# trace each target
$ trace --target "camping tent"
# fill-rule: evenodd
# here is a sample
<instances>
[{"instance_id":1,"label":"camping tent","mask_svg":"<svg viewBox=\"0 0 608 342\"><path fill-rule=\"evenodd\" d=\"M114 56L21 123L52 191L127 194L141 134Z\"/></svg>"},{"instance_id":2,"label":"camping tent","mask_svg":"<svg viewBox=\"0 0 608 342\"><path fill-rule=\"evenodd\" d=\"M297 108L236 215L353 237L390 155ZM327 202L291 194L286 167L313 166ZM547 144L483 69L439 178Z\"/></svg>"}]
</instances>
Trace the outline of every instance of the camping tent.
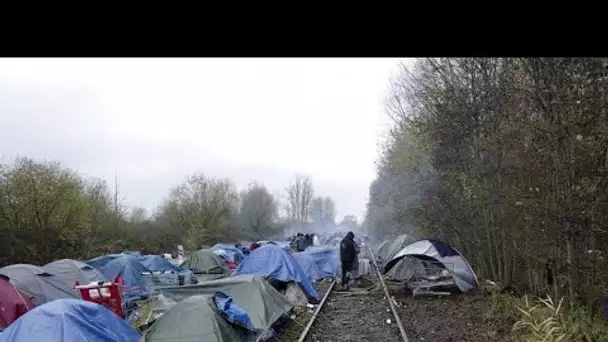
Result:
<instances>
[{"instance_id":1,"label":"camping tent","mask_svg":"<svg viewBox=\"0 0 608 342\"><path fill-rule=\"evenodd\" d=\"M400 260L389 270L385 274L386 278L390 280L401 281L407 281L412 279L418 275L432 275L433 271L444 267L442 267L432 260L418 258L411 256L405 256Z\"/></svg>"},{"instance_id":2,"label":"camping tent","mask_svg":"<svg viewBox=\"0 0 608 342\"><path fill-rule=\"evenodd\" d=\"M384 267L385 274L402 259L407 256L422 260L426 260L435 264L443 266L453 278L454 284L461 292L465 292L475 288L479 285L475 274L468 263L460 253L453 247L441 241L433 239L424 239L409 244L402 248Z\"/></svg>"},{"instance_id":3,"label":"camping tent","mask_svg":"<svg viewBox=\"0 0 608 342\"><path fill-rule=\"evenodd\" d=\"M196 274L210 274L227 275L229 272L228 268L225 266L224 261L211 250L209 249L201 249L191 254L187 260L179 267L190 270Z\"/></svg>"},{"instance_id":4,"label":"camping tent","mask_svg":"<svg viewBox=\"0 0 608 342\"><path fill-rule=\"evenodd\" d=\"M85 262L94 268L100 270L108 263L124 254L120 253L118 254L109 254L96 257L87 261Z\"/></svg>"},{"instance_id":5,"label":"camping tent","mask_svg":"<svg viewBox=\"0 0 608 342\"><path fill-rule=\"evenodd\" d=\"M386 264L390 260L392 260L397 253L402 250L402 248L409 244L418 240L418 239L410 235L402 234L397 237L391 242L387 248L383 250L381 255L379 253L376 255L381 257L382 262Z\"/></svg>"},{"instance_id":6,"label":"camping tent","mask_svg":"<svg viewBox=\"0 0 608 342\"><path fill-rule=\"evenodd\" d=\"M61 276L52 274L40 267L26 264L16 264L0 268L0 274L7 276L15 287L24 295L33 299L34 304L39 305L61 298L78 298L78 294L73 288L68 285L69 281Z\"/></svg>"},{"instance_id":7,"label":"camping tent","mask_svg":"<svg viewBox=\"0 0 608 342\"><path fill-rule=\"evenodd\" d=\"M0 342L42 342L138 342L140 335L130 327L128 323L101 305L76 299L60 299L35 308L15 321L11 326L0 335Z\"/></svg>"},{"instance_id":8,"label":"camping tent","mask_svg":"<svg viewBox=\"0 0 608 342\"><path fill-rule=\"evenodd\" d=\"M6 328L13 322L22 315L35 307L35 306L31 298L25 296L18 291L6 276L0 275L0 332Z\"/></svg>"},{"instance_id":9,"label":"camping tent","mask_svg":"<svg viewBox=\"0 0 608 342\"><path fill-rule=\"evenodd\" d=\"M183 269L179 267L174 265L166 259L158 255L140 255L136 257L139 258L138 259L144 267L151 271L170 271L176 273L183 273Z\"/></svg>"},{"instance_id":10,"label":"camping tent","mask_svg":"<svg viewBox=\"0 0 608 342\"><path fill-rule=\"evenodd\" d=\"M242 262L245 258L245 255L242 250L234 245L218 243L211 248L213 250L219 250L217 249L225 250L228 254L231 262L237 263L237 264Z\"/></svg>"},{"instance_id":11,"label":"camping tent","mask_svg":"<svg viewBox=\"0 0 608 342\"><path fill-rule=\"evenodd\" d=\"M103 274L100 271L85 263L80 261L69 259L63 259L54 261L43 266L43 269L47 271L69 281L69 285L73 285L75 280L82 284L88 284L92 282L105 281L107 280Z\"/></svg>"},{"instance_id":12,"label":"camping tent","mask_svg":"<svg viewBox=\"0 0 608 342\"><path fill-rule=\"evenodd\" d=\"M379 256L383 258L383 257L387 255L392 241L390 240L384 240L375 250L376 257L377 256Z\"/></svg>"},{"instance_id":13,"label":"camping tent","mask_svg":"<svg viewBox=\"0 0 608 342\"><path fill-rule=\"evenodd\" d=\"M293 253L293 256L297 261L299 265L306 275L312 280L317 280L325 278L322 273L318 268L312 255L308 254L304 252Z\"/></svg>"},{"instance_id":14,"label":"camping tent","mask_svg":"<svg viewBox=\"0 0 608 342\"><path fill-rule=\"evenodd\" d=\"M251 274L255 274L270 277L283 282L294 282L298 283L307 296L309 301L314 304L319 303L319 297L310 280L291 253L282 248L277 245L272 244L268 244L254 250L250 254L239 266L234 272L234 275Z\"/></svg>"},{"instance_id":15,"label":"camping tent","mask_svg":"<svg viewBox=\"0 0 608 342\"><path fill-rule=\"evenodd\" d=\"M245 342L247 337L247 330L238 326L233 325L227 320L222 315L216 304L216 295L212 294L194 295L183 300L178 303L156 321L150 328L142 339L142 342L167 341L180 342L202 341L209 342L236 342L241 341Z\"/></svg>"},{"instance_id":16,"label":"camping tent","mask_svg":"<svg viewBox=\"0 0 608 342\"><path fill-rule=\"evenodd\" d=\"M178 302L194 295L209 294L213 295L218 292L223 293L231 297L236 305L246 311L251 319L252 326L257 330L268 331L277 320L284 314L289 312L293 307L288 300L270 285L263 277L255 275L240 275L217 280L199 283L199 284L175 287L167 287L159 288L159 292L167 299L174 303Z\"/></svg>"},{"instance_id":17,"label":"camping tent","mask_svg":"<svg viewBox=\"0 0 608 342\"><path fill-rule=\"evenodd\" d=\"M101 269L101 270L105 277L109 279L113 279L117 277L121 277L123 281L124 285L123 289L126 301L136 300L148 296L150 291L148 283L143 275L144 272L151 272L141 264L137 256L132 254L123 254L108 263Z\"/></svg>"},{"instance_id":18,"label":"camping tent","mask_svg":"<svg viewBox=\"0 0 608 342\"><path fill-rule=\"evenodd\" d=\"M339 254L339 250L328 246L310 246L302 253L307 254L311 256L321 274L321 278L332 278L337 276L341 271L341 264Z\"/></svg>"},{"instance_id":19,"label":"camping tent","mask_svg":"<svg viewBox=\"0 0 608 342\"><path fill-rule=\"evenodd\" d=\"M158 286L177 284L180 276L184 276L183 280L186 283L190 283L195 279L192 279L193 273L189 270L185 270L180 267L173 264L167 259L157 255L138 255L137 257L143 266L151 272L151 274L146 273L144 274L149 284L148 288L152 289Z\"/></svg>"}]
</instances>

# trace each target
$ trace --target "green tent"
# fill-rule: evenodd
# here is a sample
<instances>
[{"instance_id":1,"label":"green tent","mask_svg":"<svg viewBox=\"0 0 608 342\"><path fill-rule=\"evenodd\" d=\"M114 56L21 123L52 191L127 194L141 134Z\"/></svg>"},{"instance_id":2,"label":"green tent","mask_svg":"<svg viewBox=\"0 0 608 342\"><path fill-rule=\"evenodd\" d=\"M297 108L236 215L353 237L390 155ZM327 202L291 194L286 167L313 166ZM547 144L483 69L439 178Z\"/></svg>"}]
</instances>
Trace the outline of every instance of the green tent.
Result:
<instances>
[{"instance_id":1,"label":"green tent","mask_svg":"<svg viewBox=\"0 0 608 342\"><path fill-rule=\"evenodd\" d=\"M233 325L224 318L217 308L212 294L206 295L197 295L189 297L178 303L156 321L139 341L144 342L166 341L177 342L197 342L201 341L210 342L231 342L246 341L246 330Z\"/></svg>"},{"instance_id":2,"label":"green tent","mask_svg":"<svg viewBox=\"0 0 608 342\"><path fill-rule=\"evenodd\" d=\"M234 303L246 311L250 317L254 328L264 331L268 331L277 320L284 314L289 312L294 307L285 297L268 283L262 276L254 275L240 275L191 285L175 287L166 287L158 288L158 291L167 299L175 303L194 295L212 295L218 292L224 293L232 298Z\"/></svg>"},{"instance_id":3,"label":"green tent","mask_svg":"<svg viewBox=\"0 0 608 342\"><path fill-rule=\"evenodd\" d=\"M230 272L221 258L215 254L209 249L202 249L192 253L186 261L179 266L183 268L191 270L194 274L212 274L216 275L218 274L222 275L223 274L228 275Z\"/></svg>"}]
</instances>

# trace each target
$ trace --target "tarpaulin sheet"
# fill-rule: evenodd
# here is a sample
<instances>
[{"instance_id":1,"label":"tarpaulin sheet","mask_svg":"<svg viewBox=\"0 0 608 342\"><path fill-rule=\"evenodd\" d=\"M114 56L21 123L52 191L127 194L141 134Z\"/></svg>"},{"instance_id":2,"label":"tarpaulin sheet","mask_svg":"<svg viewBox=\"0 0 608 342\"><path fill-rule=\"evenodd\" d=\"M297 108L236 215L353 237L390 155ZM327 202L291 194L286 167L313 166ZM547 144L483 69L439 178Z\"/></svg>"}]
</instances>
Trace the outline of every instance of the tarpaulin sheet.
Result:
<instances>
[{"instance_id":1,"label":"tarpaulin sheet","mask_svg":"<svg viewBox=\"0 0 608 342\"><path fill-rule=\"evenodd\" d=\"M255 275L243 275L230 277L212 281L204 282L195 285L191 285L175 287L167 287L159 288L158 291L167 299L175 303L195 295L214 295L218 292L224 293L232 298L234 303L247 312L256 330L267 331L283 315L291 310L293 306L284 296L270 285L263 277Z\"/></svg>"},{"instance_id":2,"label":"tarpaulin sheet","mask_svg":"<svg viewBox=\"0 0 608 342\"><path fill-rule=\"evenodd\" d=\"M242 308L235 304L232 298L221 292L217 292L214 297L215 303L217 308L229 322L238 325L251 331L255 331L255 328L247 312Z\"/></svg>"},{"instance_id":3,"label":"tarpaulin sheet","mask_svg":"<svg viewBox=\"0 0 608 342\"><path fill-rule=\"evenodd\" d=\"M171 271L176 273L180 273L184 271L183 269L173 264L166 259L157 255L140 255L136 257L142 264L146 268L151 271Z\"/></svg>"},{"instance_id":4,"label":"tarpaulin sheet","mask_svg":"<svg viewBox=\"0 0 608 342\"><path fill-rule=\"evenodd\" d=\"M247 330L243 328L230 324L230 322L224 318L214 303L214 294L205 294L203 295L195 295L188 297L176 304L153 324L143 337L142 342L152 342L156 341L163 342L196 342L200 341L209 342L243 342L247 341Z\"/></svg>"},{"instance_id":5,"label":"tarpaulin sheet","mask_svg":"<svg viewBox=\"0 0 608 342\"><path fill-rule=\"evenodd\" d=\"M297 261L302 269L311 280L316 280L323 279L324 277L323 273L319 270L312 256L304 252L293 253L294 257Z\"/></svg>"},{"instance_id":6,"label":"tarpaulin sheet","mask_svg":"<svg viewBox=\"0 0 608 342\"><path fill-rule=\"evenodd\" d=\"M241 249L233 245L225 244L218 243L212 247L212 250L215 250L219 249L224 250L228 253L231 262L240 263L245 259L245 256Z\"/></svg>"},{"instance_id":7,"label":"tarpaulin sheet","mask_svg":"<svg viewBox=\"0 0 608 342\"><path fill-rule=\"evenodd\" d=\"M184 263L180 265L181 268L190 270L196 274L213 274L228 275L230 270L225 266L224 261L211 250L209 249L201 249L191 254L188 258Z\"/></svg>"},{"instance_id":8,"label":"tarpaulin sheet","mask_svg":"<svg viewBox=\"0 0 608 342\"><path fill-rule=\"evenodd\" d=\"M106 264L119 257L123 255L124 254L108 254L106 255L102 255L86 261L86 263L95 268L96 269L101 270Z\"/></svg>"},{"instance_id":9,"label":"tarpaulin sheet","mask_svg":"<svg viewBox=\"0 0 608 342\"><path fill-rule=\"evenodd\" d=\"M307 248L303 253L310 255L314 261L323 278L331 278L337 276L342 271L340 270L341 264L339 254L339 250L335 248L328 246L320 246L316 247L312 246Z\"/></svg>"},{"instance_id":10,"label":"tarpaulin sheet","mask_svg":"<svg viewBox=\"0 0 608 342\"><path fill-rule=\"evenodd\" d=\"M124 285L123 289L126 302L143 298L149 295L151 290L147 281L143 274L145 272L151 272L140 263L137 256L129 254L124 254L119 257L106 264L101 270L104 275L109 279L113 279L116 277L121 277L123 281Z\"/></svg>"},{"instance_id":11,"label":"tarpaulin sheet","mask_svg":"<svg viewBox=\"0 0 608 342\"><path fill-rule=\"evenodd\" d=\"M0 342L135 342L139 341L140 336L129 324L114 313L97 304L76 299L59 299L36 308L19 318L0 335Z\"/></svg>"},{"instance_id":12,"label":"tarpaulin sheet","mask_svg":"<svg viewBox=\"0 0 608 342\"><path fill-rule=\"evenodd\" d=\"M233 275L254 274L270 277L285 282L295 282L299 284L307 295L310 302L314 304L319 302L319 297L309 278L299 265L299 264L292 254L277 245L268 244L254 250L239 266L235 271Z\"/></svg>"}]
</instances>

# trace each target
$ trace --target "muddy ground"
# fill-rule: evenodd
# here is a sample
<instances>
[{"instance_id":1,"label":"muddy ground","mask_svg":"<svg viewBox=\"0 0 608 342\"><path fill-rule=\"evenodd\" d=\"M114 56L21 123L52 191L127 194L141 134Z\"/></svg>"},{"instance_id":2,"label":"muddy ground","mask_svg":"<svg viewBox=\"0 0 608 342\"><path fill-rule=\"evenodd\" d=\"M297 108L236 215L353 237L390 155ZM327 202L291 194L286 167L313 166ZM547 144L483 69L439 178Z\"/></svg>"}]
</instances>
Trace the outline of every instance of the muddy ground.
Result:
<instances>
[{"instance_id":1,"label":"muddy ground","mask_svg":"<svg viewBox=\"0 0 608 342\"><path fill-rule=\"evenodd\" d=\"M454 295L440 297L415 297L415 299L410 296L394 294L397 304L397 309L407 334L410 341L474 342L503 341L505 336L498 336L487 318L491 303L491 296L481 293Z\"/></svg>"}]
</instances>

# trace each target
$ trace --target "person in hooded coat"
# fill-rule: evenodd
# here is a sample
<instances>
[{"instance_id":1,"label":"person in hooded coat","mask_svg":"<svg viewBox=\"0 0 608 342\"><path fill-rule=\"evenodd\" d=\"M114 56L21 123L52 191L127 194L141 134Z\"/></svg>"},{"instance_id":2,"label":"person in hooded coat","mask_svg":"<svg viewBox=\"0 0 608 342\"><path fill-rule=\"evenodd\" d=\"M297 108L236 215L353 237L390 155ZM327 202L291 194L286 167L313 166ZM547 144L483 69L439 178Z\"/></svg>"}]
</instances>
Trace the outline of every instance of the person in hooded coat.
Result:
<instances>
[{"instance_id":1,"label":"person in hooded coat","mask_svg":"<svg viewBox=\"0 0 608 342\"><path fill-rule=\"evenodd\" d=\"M308 242L306 236L302 235L296 239L296 248L298 252L302 252L308 247L307 242Z\"/></svg>"},{"instance_id":2,"label":"person in hooded coat","mask_svg":"<svg viewBox=\"0 0 608 342\"><path fill-rule=\"evenodd\" d=\"M306 248L313 245L313 235L311 234L306 234Z\"/></svg>"},{"instance_id":3,"label":"person in hooded coat","mask_svg":"<svg viewBox=\"0 0 608 342\"><path fill-rule=\"evenodd\" d=\"M359 249L357 245L354 241L354 232L349 231L340 244L340 256L342 267L342 287L348 290L348 285L350 282L350 275L351 271L355 268L355 263L357 260L357 254Z\"/></svg>"}]
</instances>

